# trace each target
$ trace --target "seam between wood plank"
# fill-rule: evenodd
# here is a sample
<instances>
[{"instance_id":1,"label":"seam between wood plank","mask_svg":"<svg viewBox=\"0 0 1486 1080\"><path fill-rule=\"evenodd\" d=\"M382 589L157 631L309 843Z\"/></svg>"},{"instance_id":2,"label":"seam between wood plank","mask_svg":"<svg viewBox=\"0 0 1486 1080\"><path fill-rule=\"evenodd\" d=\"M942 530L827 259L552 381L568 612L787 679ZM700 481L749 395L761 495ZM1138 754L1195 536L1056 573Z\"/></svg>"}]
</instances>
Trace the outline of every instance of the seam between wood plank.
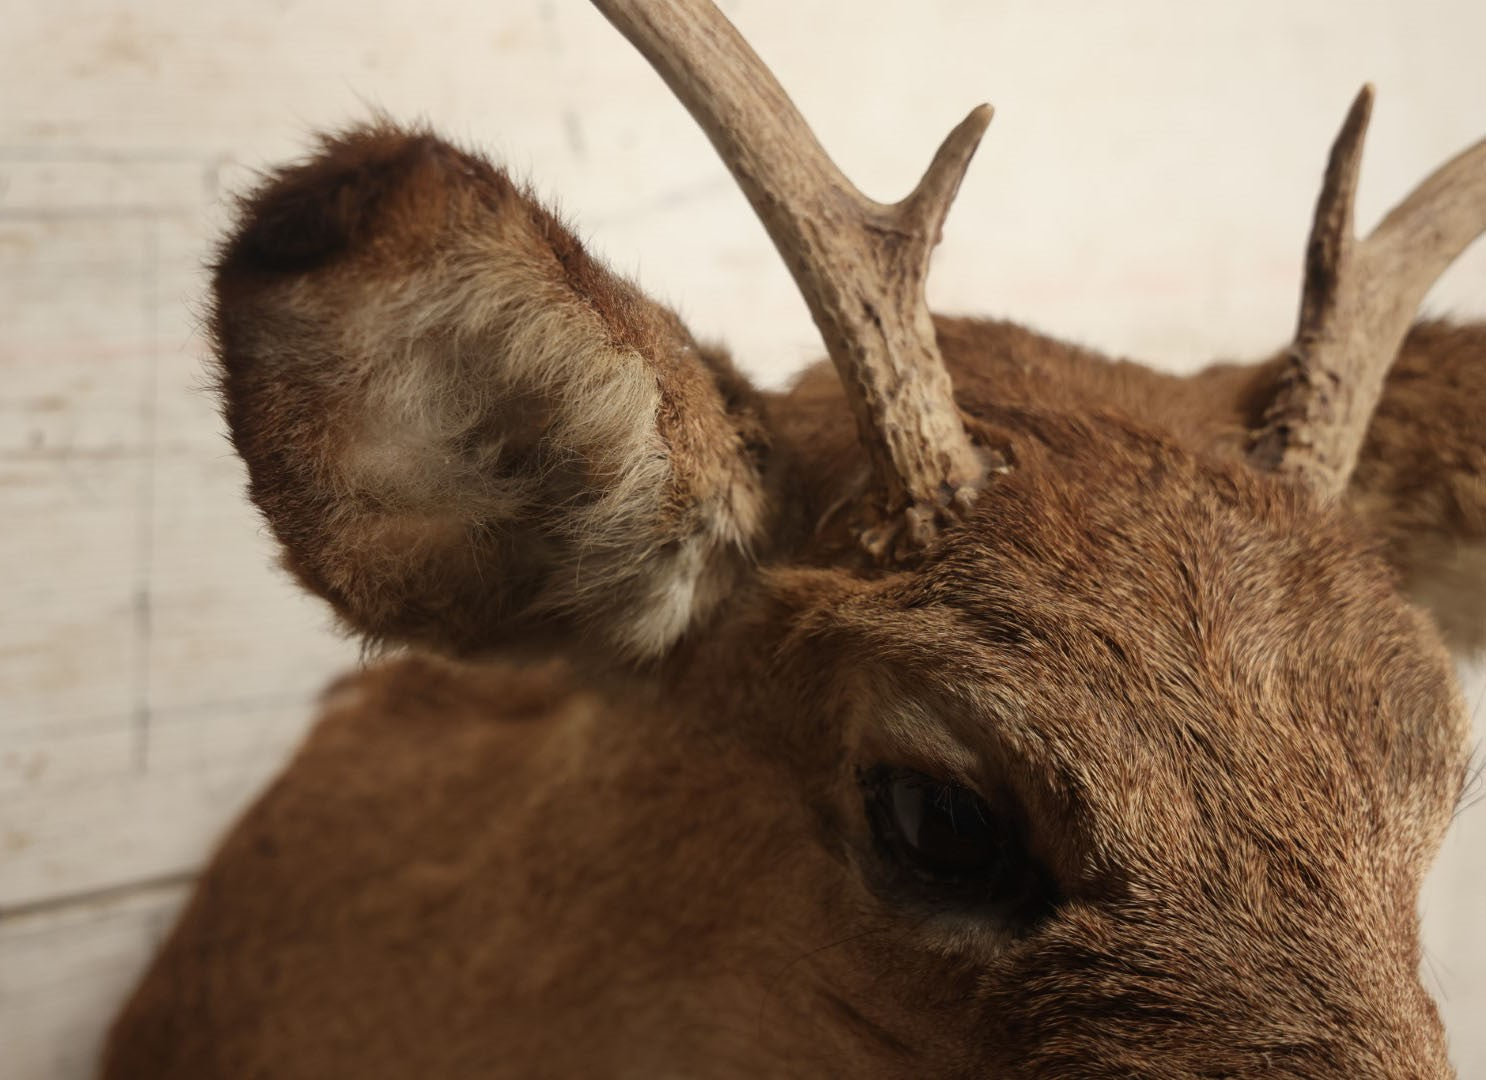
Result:
<instances>
[{"instance_id":1,"label":"seam between wood plank","mask_svg":"<svg viewBox=\"0 0 1486 1080\"><path fill-rule=\"evenodd\" d=\"M150 893L185 887L193 884L199 876L199 870L189 870L142 878L86 890L0 907L0 934L15 928L12 923L35 917L56 914L67 909L139 897Z\"/></svg>"}]
</instances>

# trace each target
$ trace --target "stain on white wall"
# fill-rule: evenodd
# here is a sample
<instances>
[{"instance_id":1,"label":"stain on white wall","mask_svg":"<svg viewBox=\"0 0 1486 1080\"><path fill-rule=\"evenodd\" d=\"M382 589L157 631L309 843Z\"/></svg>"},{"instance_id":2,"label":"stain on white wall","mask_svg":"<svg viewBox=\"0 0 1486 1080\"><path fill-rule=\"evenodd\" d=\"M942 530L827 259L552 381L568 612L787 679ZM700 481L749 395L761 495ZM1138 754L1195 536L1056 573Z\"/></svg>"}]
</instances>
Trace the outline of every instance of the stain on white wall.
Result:
<instances>
[{"instance_id":1,"label":"stain on white wall","mask_svg":"<svg viewBox=\"0 0 1486 1080\"><path fill-rule=\"evenodd\" d=\"M0 35L0 663L0 1057L7 1080L88 1076L104 1026L171 919L214 838L277 768L302 732L314 692L357 654L277 570L203 384L203 271L231 203L256 170L302 151L312 130L347 124L380 108L492 151L558 203L591 245L681 310L698 333L730 343L745 370L774 385L821 352L802 302L708 144L638 56L585 4L552 0L190 3L185 0L10 0ZM1084 343L1175 369L1263 354L1292 330L1304 237L1327 144L1360 83L1378 86L1358 216L1366 227L1429 169L1486 132L1486 6L1472 0L1303 0L990 3L980 0L736 0L723 6L781 77L842 167L872 196L906 194L943 134L977 101L992 101L998 114L952 210L930 285L937 309L1012 317ZM1426 980L1440 998L1461 1076L1486 1078L1486 805L1462 813L1424 899L1429 946ZM1433 292L1430 312L1486 319L1486 245L1477 245ZM1478 731L1486 730L1486 679L1466 676Z\"/></svg>"}]
</instances>

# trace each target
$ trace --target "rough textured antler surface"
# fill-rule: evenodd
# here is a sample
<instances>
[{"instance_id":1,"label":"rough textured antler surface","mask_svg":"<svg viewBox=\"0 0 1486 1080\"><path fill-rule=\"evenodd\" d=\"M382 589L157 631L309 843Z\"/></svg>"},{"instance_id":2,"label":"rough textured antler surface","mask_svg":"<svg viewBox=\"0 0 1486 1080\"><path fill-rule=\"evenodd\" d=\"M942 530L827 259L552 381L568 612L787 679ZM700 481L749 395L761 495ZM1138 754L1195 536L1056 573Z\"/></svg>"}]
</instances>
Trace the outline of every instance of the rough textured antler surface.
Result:
<instances>
[{"instance_id":1,"label":"rough textured antler surface","mask_svg":"<svg viewBox=\"0 0 1486 1080\"><path fill-rule=\"evenodd\" d=\"M1486 227L1486 139L1461 153L1427 178L1359 244L1354 235L1354 208L1365 133L1374 97L1370 84L1360 91L1332 148L1308 246L1301 313L1287 373L1252 443L1251 458L1257 466L1297 475L1328 499L1342 494L1353 472L1387 373L1426 293L1444 270Z\"/></svg>"},{"instance_id":2,"label":"rough textured antler surface","mask_svg":"<svg viewBox=\"0 0 1486 1080\"><path fill-rule=\"evenodd\" d=\"M596 6L646 57L702 127L746 195L797 282L844 385L889 513L906 512L907 538L917 546L928 540L940 512L954 503L965 504L986 472L958 414L924 295L929 259L962 176L992 115L989 105L977 106L946 138L916 189L898 204L884 205L862 195L834 165L773 75L710 0L594 0Z\"/></svg>"}]
</instances>

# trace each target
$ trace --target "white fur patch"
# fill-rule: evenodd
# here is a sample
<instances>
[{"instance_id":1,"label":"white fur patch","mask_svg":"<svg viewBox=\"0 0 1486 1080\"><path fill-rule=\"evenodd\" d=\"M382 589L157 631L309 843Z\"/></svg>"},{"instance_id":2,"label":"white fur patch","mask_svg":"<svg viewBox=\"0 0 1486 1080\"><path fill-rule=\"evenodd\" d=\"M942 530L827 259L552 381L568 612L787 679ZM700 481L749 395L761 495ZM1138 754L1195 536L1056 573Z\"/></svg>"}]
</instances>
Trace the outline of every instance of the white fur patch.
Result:
<instances>
[{"instance_id":1,"label":"white fur patch","mask_svg":"<svg viewBox=\"0 0 1486 1080\"><path fill-rule=\"evenodd\" d=\"M738 483L680 511L674 505L674 463L656 428L661 392L651 363L634 351L609 345L611 334L597 313L568 291L557 289L504 243L487 241L461 260L420 269L411 276L369 284L367 299L336 348L353 361L335 370L340 393L361 405L358 427L335 461L336 482L347 494L370 493L385 512L403 513L427 523L430 540L471 524L496 531L519 524L549 537L560 567L535 602L537 610L575 615L628 655L653 658L671 645L723 594L761 515L756 484ZM535 439L543 461L567 464L586 480L580 491L565 490L510 455L513 429L529 457Z\"/></svg>"}]
</instances>

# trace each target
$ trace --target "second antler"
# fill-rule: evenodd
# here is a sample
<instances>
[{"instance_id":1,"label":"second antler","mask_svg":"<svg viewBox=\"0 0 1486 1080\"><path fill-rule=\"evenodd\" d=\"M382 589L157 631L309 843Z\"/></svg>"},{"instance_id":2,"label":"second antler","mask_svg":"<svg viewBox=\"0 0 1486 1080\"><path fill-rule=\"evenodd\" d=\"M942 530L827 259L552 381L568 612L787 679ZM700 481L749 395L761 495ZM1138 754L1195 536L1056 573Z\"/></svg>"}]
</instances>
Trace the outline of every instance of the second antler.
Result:
<instances>
[{"instance_id":1,"label":"second antler","mask_svg":"<svg viewBox=\"0 0 1486 1080\"><path fill-rule=\"evenodd\" d=\"M930 255L958 186L991 116L990 106L979 105L946 138L916 189L900 203L885 206L862 195L835 166L769 70L709 0L594 0L595 6L640 50L702 127L746 195L797 282L842 381L889 512L905 514L908 540L921 546L932 535L937 517L949 507L966 503L985 479L985 466L965 431L938 346L924 291Z\"/></svg>"},{"instance_id":2,"label":"second antler","mask_svg":"<svg viewBox=\"0 0 1486 1080\"><path fill-rule=\"evenodd\" d=\"M1353 234L1354 206L1364 138L1372 106L1373 88L1366 85L1357 97L1332 148L1308 247L1300 318L1285 377L1251 443L1250 459L1257 466L1295 475L1327 499L1341 495L1358 460L1370 420L1388 372L1428 290L1451 263L1486 227L1486 139L1458 155L1420 184L1360 243Z\"/></svg>"},{"instance_id":3,"label":"second antler","mask_svg":"<svg viewBox=\"0 0 1486 1080\"><path fill-rule=\"evenodd\" d=\"M702 127L749 200L797 282L840 376L889 514L903 513L907 540L919 547L931 537L941 513L972 498L986 478L986 463L965 432L937 343L924 289L931 252L963 175L992 114L989 106L978 106L946 138L917 188L903 201L889 206L864 197L836 168L768 69L709 0L593 0L594 4L642 52ZM1429 287L1486 225L1486 140L1461 153L1418 186L1362 243L1353 236L1354 206L1363 141L1374 95L1369 85L1360 92L1332 149L1309 243L1300 318L1286 373L1249 445L1252 464L1298 477L1328 499L1344 490L1355 465L1385 378ZM868 546L884 547L884 530L876 530Z\"/></svg>"}]
</instances>

